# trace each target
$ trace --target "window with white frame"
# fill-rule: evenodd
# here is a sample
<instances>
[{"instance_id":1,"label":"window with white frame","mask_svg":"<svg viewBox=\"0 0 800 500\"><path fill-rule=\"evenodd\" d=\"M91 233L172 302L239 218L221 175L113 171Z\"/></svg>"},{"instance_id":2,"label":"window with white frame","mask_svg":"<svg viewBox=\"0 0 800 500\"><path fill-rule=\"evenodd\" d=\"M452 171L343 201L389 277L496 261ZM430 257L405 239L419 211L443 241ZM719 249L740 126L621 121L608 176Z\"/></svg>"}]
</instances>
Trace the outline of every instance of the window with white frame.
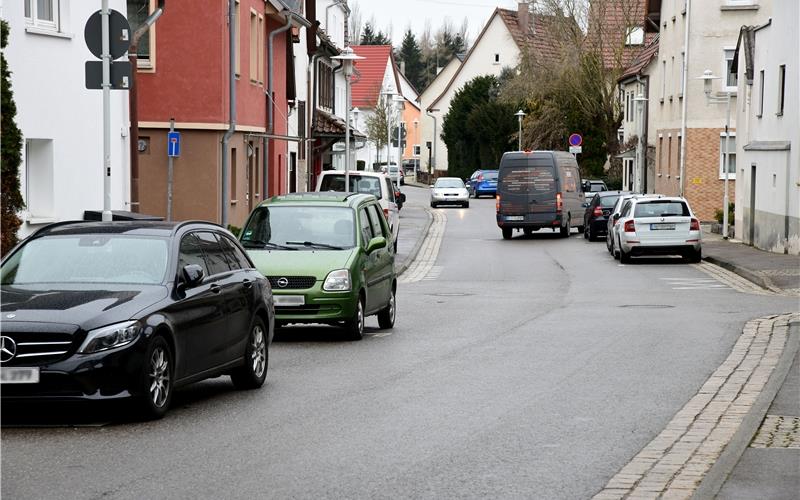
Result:
<instances>
[{"instance_id":1,"label":"window with white frame","mask_svg":"<svg viewBox=\"0 0 800 500\"><path fill-rule=\"evenodd\" d=\"M414 145L413 146L413 156L420 156L421 152L421 146L422 145L416 144Z\"/></svg>"},{"instance_id":2,"label":"window with white frame","mask_svg":"<svg viewBox=\"0 0 800 500\"><path fill-rule=\"evenodd\" d=\"M59 20L60 0L24 0L24 15L27 25L39 29L53 31L59 31Z\"/></svg>"},{"instance_id":3,"label":"window with white frame","mask_svg":"<svg viewBox=\"0 0 800 500\"><path fill-rule=\"evenodd\" d=\"M627 27L626 34L625 45L629 46L640 45L644 45L644 28L640 26Z\"/></svg>"},{"instance_id":4,"label":"window with white frame","mask_svg":"<svg viewBox=\"0 0 800 500\"><path fill-rule=\"evenodd\" d=\"M732 69L735 49L731 48L724 49L724 69L723 76L724 74L723 90L727 91L736 92L738 85L738 73Z\"/></svg>"},{"instance_id":5,"label":"window with white frame","mask_svg":"<svg viewBox=\"0 0 800 500\"><path fill-rule=\"evenodd\" d=\"M156 24L153 24L140 38L136 47L137 65L138 68L153 68L154 58L154 54L155 34ZM142 25L153 10L154 6L152 0L127 0L127 17L131 30L131 34L135 33L138 28Z\"/></svg>"},{"instance_id":6,"label":"window with white frame","mask_svg":"<svg viewBox=\"0 0 800 500\"><path fill-rule=\"evenodd\" d=\"M724 166L725 160L725 151L728 150L728 164L727 169L729 179L735 179L736 173L736 133L731 131L727 147L726 144L726 137L724 131L720 135L720 157L719 166L720 164L719 175L720 179L725 178L725 170Z\"/></svg>"},{"instance_id":7,"label":"window with white frame","mask_svg":"<svg viewBox=\"0 0 800 500\"><path fill-rule=\"evenodd\" d=\"M54 196L53 139L28 139L25 143L25 201L27 210L29 214L28 220L40 218L53 218L55 213Z\"/></svg>"}]
</instances>

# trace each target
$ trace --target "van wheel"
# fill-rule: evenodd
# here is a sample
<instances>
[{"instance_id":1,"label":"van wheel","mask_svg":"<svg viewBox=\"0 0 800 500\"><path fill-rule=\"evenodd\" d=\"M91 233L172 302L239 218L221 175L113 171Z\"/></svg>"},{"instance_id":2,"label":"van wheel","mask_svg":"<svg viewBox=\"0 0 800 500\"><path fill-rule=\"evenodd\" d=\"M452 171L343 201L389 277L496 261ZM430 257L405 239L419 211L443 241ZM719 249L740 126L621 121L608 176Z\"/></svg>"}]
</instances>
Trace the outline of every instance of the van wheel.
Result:
<instances>
[{"instance_id":1,"label":"van wheel","mask_svg":"<svg viewBox=\"0 0 800 500\"><path fill-rule=\"evenodd\" d=\"M512 228L502 228L502 233L503 239L508 240L512 238Z\"/></svg>"},{"instance_id":2,"label":"van wheel","mask_svg":"<svg viewBox=\"0 0 800 500\"><path fill-rule=\"evenodd\" d=\"M564 238L568 238L570 234L571 230L570 220L568 218L567 221L565 225L560 228L560 236Z\"/></svg>"},{"instance_id":3,"label":"van wheel","mask_svg":"<svg viewBox=\"0 0 800 500\"><path fill-rule=\"evenodd\" d=\"M527 236L531 236L533 232L533 229L531 228L524 228L523 231L524 235Z\"/></svg>"}]
</instances>

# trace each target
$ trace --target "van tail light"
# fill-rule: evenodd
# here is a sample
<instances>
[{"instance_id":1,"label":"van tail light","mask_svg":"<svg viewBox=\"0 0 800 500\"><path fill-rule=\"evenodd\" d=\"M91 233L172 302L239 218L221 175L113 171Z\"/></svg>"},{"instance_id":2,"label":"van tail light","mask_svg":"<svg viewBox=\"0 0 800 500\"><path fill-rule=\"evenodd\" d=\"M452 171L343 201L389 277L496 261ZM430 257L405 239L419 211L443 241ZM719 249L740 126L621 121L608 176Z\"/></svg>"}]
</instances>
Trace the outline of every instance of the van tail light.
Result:
<instances>
[{"instance_id":1,"label":"van tail light","mask_svg":"<svg viewBox=\"0 0 800 500\"><path fill-rule=\"evenodd\" d=\"M500 211L501 197L500 195L496 195L496 212L499 213Z\"/></svg>"},{"instance_id":2,"label":"van tail light","mask_svg":"<svg viewBox=\"0 0 800 500\"><path fill-rule=\"evenodd\" d=\"M558 213L562 212L563 206L563 202L562 193L558 192L556 195L556 212Z\"/></svg>"},{"instance_id":3,"label":"van tail light","mask_svg":"<svg viewBox=\"0 0 800 500\"><path fill-rule=\"evenodd\" d=\"M690 225L690 230L693 231L700 231L700 225L698 219L692 217Z\"/></svg>"},{"instance_id":4,"label":"van tail light","mask_svg":"<svg viewBox=\"0 0 800 500\"><path fill-rule=\"evenodd\" d=\"M625 222L624 227L624 232L629 233L635 233L635 225L633 220L629 220Z\"/></svg>"},{"instance_id":5,"label":"van tail light","mask_svg":"<svg viewBox=\"0 0 800 500\"><path fill-rule=\"evenodd\" d=\"M593 211L593 216L597 217L601 217L603 214L603 213L602 209L598 206L599 207L595 207Z\"/></svg>"},{"instance_id":6,"label":"van tail light","mask_svg":"<svg viewBox=\"0 0 800 500\"><path fill-rule=\"evenodd\" d=\"M383 211L384 214L386 219L388 220L389 216L389 210L388 208L384 208Z\"/></svg>"}]
</instances>

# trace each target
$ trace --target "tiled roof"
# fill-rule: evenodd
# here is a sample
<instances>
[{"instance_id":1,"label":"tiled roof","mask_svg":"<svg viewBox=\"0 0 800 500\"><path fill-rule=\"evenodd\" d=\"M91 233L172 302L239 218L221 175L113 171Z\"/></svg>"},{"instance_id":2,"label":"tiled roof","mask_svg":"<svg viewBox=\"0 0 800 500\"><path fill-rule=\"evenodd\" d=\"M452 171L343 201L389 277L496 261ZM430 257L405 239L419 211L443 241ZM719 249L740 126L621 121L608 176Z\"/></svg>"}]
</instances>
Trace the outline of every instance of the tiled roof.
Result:
<instances>
[{"instance_id":1,"label":"tiled roof","mask_svg":"<svg viewBox=\"0 0 800 500\"><path fill-rule=\"evenodd\" d=\"M357 56L365 57L357 61L355 66L359 76L353 82L351 89L352 106L373 109L377 104L387 65L391 55L392 47L388 45L355 45L351 46Z\"/></svg>"},{"instance_id":2,"label":"tiled roof","mask_svg":"<svg viewBox=\"0 0 800 500\"><path fill-rule=\"evenodd\" d=\"M558 50L554 34L554 30L561 28L557 23L564 22L565 18L547 15L531 14L530 18L534 26L525 33L519 23L517 11L499 8L497 12L505 24L519 48L523 51L532 50L539 59L548 61L558 57Z\"/></svg>"},{"instance_id":3,"label":"tiled roof","mask_svg":"<svg viewBox=\"0 0 800 500\"><path fill-rule=\"evenodd\" d=\"M314 137L344 137L346 133L345 126L345 121L339 117L318 109L315 110L312 122L312 132ZM351 133L353 137L362 137L364 136L351 126Z\"/></svg>"},{"instance_id":4,"label":"tiled roof","mask_svg":"<svg viewBox=\"0 0 800 500\"><path fill-rule=\"evenodd\" d=\"M626 69L623 75L619 78L619 82L640 74L658 54L659 44L659 38L657 34L652 39L648 45L638 53L631 63Z\"/></svg>"},{"instance_id":5,"label":"tiled roof","mask_svg":"<svg viewBox=\"0 0 800 500\"><path fill-rule=\"evenodd\" d=\"M592 4L589 13L589 27L587 37L587 42L598 46L603 58L606 68L628 68L640 52L651 43L656 34L651 32L647 32L647 22L648 0L614 0L608 2ZM629 27L640 27L644 32L644 45L623 46Z\"/></svg>"}]
</instances>

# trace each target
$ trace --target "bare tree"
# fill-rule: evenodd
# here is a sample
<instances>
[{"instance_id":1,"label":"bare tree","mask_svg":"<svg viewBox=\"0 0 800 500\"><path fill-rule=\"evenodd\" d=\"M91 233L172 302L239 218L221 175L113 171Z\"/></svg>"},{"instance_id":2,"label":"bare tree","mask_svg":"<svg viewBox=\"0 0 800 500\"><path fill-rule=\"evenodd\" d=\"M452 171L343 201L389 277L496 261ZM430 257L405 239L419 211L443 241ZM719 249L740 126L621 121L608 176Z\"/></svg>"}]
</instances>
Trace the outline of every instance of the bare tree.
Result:
<instances>
[{"instance_id":1,"label":"bare tree","mask_svg":"<svg viewBox=\"0 0 800 500\"><path fill-rule=\"evenodd\" d=\"M362 15L360 5L358 0L353 0L351 7L350 6L351 11L349 21L349 35L351 44L358 44L361 38L362 26Z\"/></svg>"},{"instance_id":2,"label":"bare tree","mask_svg":"<svg viewBox=\"0 0 800 500\"><path fill-rule=\"evenodd\" d=\"M368 138L375 146L379 157L381 149L386 146L389 133L389 118L391 111L391 102L386 99L385 96L381 95L373 112L366 120L366 130Z\"/></svg>"}]
</instances>

